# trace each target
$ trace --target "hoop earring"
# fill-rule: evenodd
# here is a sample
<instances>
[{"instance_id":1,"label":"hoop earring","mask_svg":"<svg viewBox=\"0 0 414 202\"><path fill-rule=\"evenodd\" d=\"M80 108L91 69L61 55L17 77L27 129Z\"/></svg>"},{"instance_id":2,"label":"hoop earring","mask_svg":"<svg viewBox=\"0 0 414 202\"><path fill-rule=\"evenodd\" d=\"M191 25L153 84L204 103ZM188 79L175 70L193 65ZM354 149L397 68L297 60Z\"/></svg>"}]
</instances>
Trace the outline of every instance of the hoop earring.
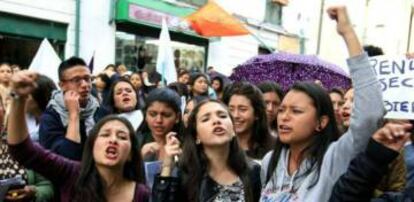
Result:
<instances>
[{"instance_id":1,"label":"hoop earring","mask_svg":"<svg viewBox=\"0 0 414 202\"><path fill-rule=\"evenodd\" d=\"M200 139L197 138L195 142L196 144L197 145L201 144L201 143Z\"/></svg>"}]
</instances>

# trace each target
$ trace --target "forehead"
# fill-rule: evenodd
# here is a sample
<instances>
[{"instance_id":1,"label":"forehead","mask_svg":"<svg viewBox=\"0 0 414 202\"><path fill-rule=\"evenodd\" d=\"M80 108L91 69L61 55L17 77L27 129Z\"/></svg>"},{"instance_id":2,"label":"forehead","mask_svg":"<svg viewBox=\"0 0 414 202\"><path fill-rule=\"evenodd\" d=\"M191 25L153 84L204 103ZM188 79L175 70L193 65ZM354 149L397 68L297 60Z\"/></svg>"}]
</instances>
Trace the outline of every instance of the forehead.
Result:
<instances>
[{"instance_id":1,"label":"forehead","mask_svg":"<svg viewBox=\"0 0 414 202\"><path fill-rule=\"evenodd\" d=\"M63 76L68 77L83 76L90 75L90 70L86 66L78 65L77 65L63 71Z\"/></svg>"},{"instance_id":2,"label":"forehead","mask_svg":"<svg viewBox=\"0 0 414 202\"><path fill-rule=\"evenodd\" d=\"M234 94L236 95L232 95L229 102L229 106L240 106L238 105L245 106L252 106L251 103L250 98L249 100L246 96L242 95Z\"/></svg>"},{"instance_id":3,"label":"forehead","mask_svg":"<svg viewBox=\"0 0 414 202\"><path fill-rule=\"evenodd\" d=\"M115 120L114 120L106 122L101 128L100 131L107 130L117 129L118 130L128 131L128 127L123 123L121 121Z\"/></svg>"},{"instance_id":4,"label":"forehead","mask_svg":"<svg viewBox=\"0 0 414 202\"><path fill-rule=\"evenodd\" d=\"M267 100L271 100L275 101L276 100L280 100L279 96L274 92L265 92L267 93L263 93L263 98Z\"/></svg>"},{"instance_id":5,"label":"forehead","mask_svg":"<svg viewBox=\"0 0 414 202\"><path fill-rule=\"evenodd\" d=\"M213 102L209 102L201 106L198 113L197 112L197 117L202 116L208 113L214 113L219 111L226 112L227 114L227 109L225 107L218 103Z\"/></svg>"},{"instance_id":6,"label":"forehead","mask_svg":"<svg viewBox=\"0 0 414 202\"><path fill-rule=\"evenodd\" d=\"M4 65L0 65L0 70L13 70L10 68L12 67L6 64L2 64Z\"/></svg>"},{"instance_id":7,"label":"forehead","mask_svg":"<svg viewBox=\"0 0 414 202\"><path fill-rule=\"evenodd\" d=\"M312 105L313 107L313 102L311 98L306 94L303 92L292 90L287 93L282 102L282 105L290 105L301 106Z\"/></svg>"},{"instance_id":8,"label":"forehead","mask_svg":"<svg viewBox=\"0 0 414 202\"><path fill-rule=\"evenodd\" d=\"M341 100L342 98L343 97L339 94L334 92L335 93L330 93L329 95L332 101L333 100Z\"/></svg>"},{"instance_id":9,"label":"forehead","mask_svg":"<svg viewBox=\"0 0 414 202\"><path fill-rule=\"evenodd\" d=\"M122 82L118 82L115 86L115 89L124 88L133 88L128 82L120 81Z\"/></svg>"},{"instance_id":10,"label":"forehead","mask_svg":"<svg viewBox=\"0 0 414 202\"><path fill-rule=\"evenodd\" d=\"M131 78L137 79L140 79L140 76L137 74L133 74L132 73Z\"/></svg>"},{"instance_id":11,"label":"forehead","mask_svg":"<svg viewBox=\"0 0 414 202\"><path fill-rule=\"evenodd\" d=\"M203 76L198 77L195 81L198 82L202 81L206 81L206 78Z\"/></svg>"},{"instance_id":12,"label":"forehead","mask_svg":"<svg viewBox=\"0 0 414 202\"><path fill-rule=\"evenodd\" d=\"M174 110L167 104L163 102L156 101L152 103L151 103L148 108L147 111L153 111L164 112L162 111L167 112L174 112Z\"/></svg>"}]
</instances>

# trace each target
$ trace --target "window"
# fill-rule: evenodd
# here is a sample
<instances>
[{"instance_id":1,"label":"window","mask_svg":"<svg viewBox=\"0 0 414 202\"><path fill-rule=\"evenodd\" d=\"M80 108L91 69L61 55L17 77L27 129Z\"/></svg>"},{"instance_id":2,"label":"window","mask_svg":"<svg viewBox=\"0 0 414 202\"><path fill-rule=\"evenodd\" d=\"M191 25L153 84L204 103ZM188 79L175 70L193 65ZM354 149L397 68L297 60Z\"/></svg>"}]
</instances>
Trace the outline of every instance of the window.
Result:
<instances>
[{"instance_id":1,"label":"window","mask_svg":"<svg viewBox=\"0 0 414 202\"><path fill-rule=\"evenodd\" d=\"M207 0L178 0L176 1L183 2L196 6L200 7L206 4L207 2Z\"/></svg>"},{"instance_id":2,"label":"window","mask_svg":"<svg viewBox=\"0 0 414 202\"><path fill-rule=\"evenodd\" d=\"M264 21L275 25L280 25L282 21L282 5L276 1L272 0L267 0L266 6L265 17Z\"/></svg>"}]
</instances>

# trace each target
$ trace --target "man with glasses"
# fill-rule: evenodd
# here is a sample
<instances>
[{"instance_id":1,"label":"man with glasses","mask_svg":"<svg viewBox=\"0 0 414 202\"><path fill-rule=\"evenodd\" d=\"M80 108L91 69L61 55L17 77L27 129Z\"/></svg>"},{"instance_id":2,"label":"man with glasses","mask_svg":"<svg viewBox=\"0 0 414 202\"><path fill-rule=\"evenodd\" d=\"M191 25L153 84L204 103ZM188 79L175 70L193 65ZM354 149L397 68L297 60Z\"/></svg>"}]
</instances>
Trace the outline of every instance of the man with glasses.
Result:
<instances>
[{"instance_id":1,"label":"man with glasses","mask_svg":"<svg viewBox=\"0 0 414 202\"><path fill-rule=\"evenodd\" d=\"M52 96L47 108L40 119L39 134L39 138L40 142L45 148L49 149L58 154L66 157L70 159L80 161L82 154L82 149L88 133L95 123L94 119L94 115L99 105L97 99L91 95L91 73L85 62L81 58L73 57L62 62L59 66L58 71L60 91L55 91Z\"/></svg>"}]
</instances>

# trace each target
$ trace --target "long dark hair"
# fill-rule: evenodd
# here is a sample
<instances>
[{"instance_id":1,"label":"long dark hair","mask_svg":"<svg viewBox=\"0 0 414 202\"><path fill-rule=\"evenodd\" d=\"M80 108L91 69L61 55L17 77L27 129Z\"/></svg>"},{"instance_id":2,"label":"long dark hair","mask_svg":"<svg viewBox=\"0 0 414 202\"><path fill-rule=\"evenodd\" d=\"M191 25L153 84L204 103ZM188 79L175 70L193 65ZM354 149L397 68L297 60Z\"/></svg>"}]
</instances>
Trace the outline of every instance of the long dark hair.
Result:
<instances>
[{"instance_id":1,"label":"long dark hair","mask_svg":"<svg viewBox=\"0 0 414 202\"><path fill-rule=\"evenodd\" d=\"M326 127L322 128L320 132L315 131L309 145L302 151L300 156L306 158L310 161L310 165L307 169L306 174L310 173L316 164L317 174L308 189L315 185L318 181L323 158L330 144L338 139L340 134L339 133L336 122L332 103L328 94L323 88L316 84L312 83L305 82L301 82L295 84L289 91L301 92L307 95L312 101L314 108L315 106L317 119L319 119L323 116L327 116L329 120ZM283 148L289 148L289 145L282 142L277 138L275 146L269 164L266 176L266 182L268 182L272 176L280 158L280 155Z\"/></svg>"},{"instance_id":2,"label":"long dark hair","mask_svg":"<svg viewBox=\"0 0 414 202\"><path fill-rule=\"evenodd\" d=\"M111 85L109 93L107 99L107 101L104 106L108 111L109 114L117 113L121 113L120 112L115 106L115 101L114 96L115 92L115 88L117 84L123 82L129 84L132 88L132 90L135 94L135 98L137 101L137 103L134 109L139 109L140 107L139 99L138 94L131 82L128 79L121 77Z\"/></svg>"},{"instance_id":3,"label":"long dark hair","mask_svg":"<svg viewBox=\"0 0 414 202\"><path fill-rule=\"evenodd\" d=\"M223 102L228 105L229 105L230 100L233 95L240 95L245 97L250 100L250 102L254 110L254 115L256 118L253 124L252 129L252 133L249 142L249 151L248 155L254 158L262 158L271 148L272 144L270 132L268 126L265 108L265 105L261 91L255 86L249 83L245 82L238 82L231 84L231 87L226 88L225 93L223 96Z\"/></svg>"},{"instance_id":4,"label":"long dark hair","mask_svg":"<svg viewBox=\"0 0 414 202\"><path fill-rule=\"evenodd\" d=\"M187 201L198 201L198 197L200 192L200 183L204 176L209 172L207 170L209 162L203 150L202 144L196 146L197 126L197 115L201 107L208 103L214 102L220 104L228 113L231 118L231 116L226 106L218 100L204 100L197 105L189 116L188 125L183 142L183 151L180 163L184 176L184 188L186 189ZM227 164L239 177L243 183L246 202L253 202L253 194L249 177L249 169L244 152L239 146L237 138L232 138L229 144L230 149L227 160Z\"/></svg>"},{"instance_id":5,"label":"long dark hair","mask_svg":"<svg viewBox=\"0 0 414 202\"><path fill-rule=\"evenodd\" d=\"M101 127L108 122L113 121L119 121L127 127L129 132L131 144L131 160L125 163L124 167L123 176L138 183L143 183L144 181L141 171L142 167L142 161L139 148L138 147L138 141L135 135L133 127L127 119L114 115L109 115L98 122L92 129L89 134L89 136L85 143L79 176L74 186L73 201L80 202L93 202L97 201L104 202L106 201L104 189L105 183L99 174L96 168L93 156L93 148Z\"/></svg>"}]
</instances>

